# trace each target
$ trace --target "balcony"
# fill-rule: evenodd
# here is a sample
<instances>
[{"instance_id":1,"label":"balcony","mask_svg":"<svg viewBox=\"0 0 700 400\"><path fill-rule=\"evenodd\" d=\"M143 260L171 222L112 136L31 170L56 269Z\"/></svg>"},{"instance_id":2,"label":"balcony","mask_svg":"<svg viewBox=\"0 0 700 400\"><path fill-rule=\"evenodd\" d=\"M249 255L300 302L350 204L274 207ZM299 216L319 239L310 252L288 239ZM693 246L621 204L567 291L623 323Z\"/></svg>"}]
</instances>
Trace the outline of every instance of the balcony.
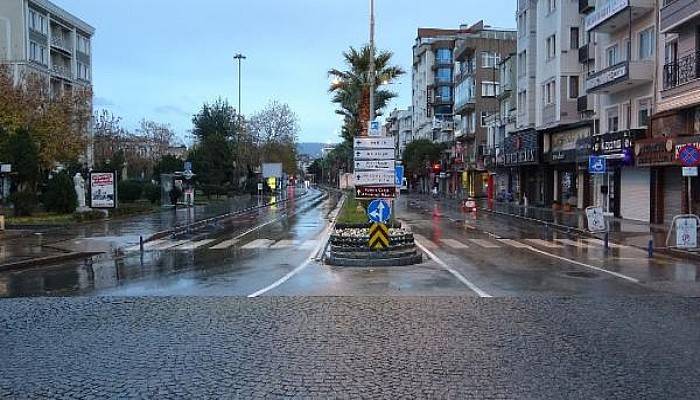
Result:
<instances>
[{"instance_id":1,"label":"balcony","mask_svg":"<svg viewBox=\"0 0 700 400\"><path fill-rule=\"evenodd\" d=\"M586 45L581 46L578 51L578 57L579 63L584 64L594 60L595 58L595 51L594 46L593 46L589 44L584 44Z\"/></svg>"},{"instance_id":2,"label":"balcony","mask_svg":"<svg viewBox=\"0 0 700 400\"><path fill-rule=\"evenodd\" d=\"M435 96L435 100L433 104L436 105L451 105L453 100L452 96Z\"/></svg>"},{"instance_id":3,"label":"balcony","mask_svg":"<svg viewBox=\"0 0 700 400\"><path fill-rule=\"evenodd\" d=\"M457 99L455 103L455 112L458 113L465 110L469 109L473 109L475 106L475 98L473 97L462 97L464 98Z\"/></svg>"},{"instance_id":4,"label":"balcony","mask_svg":"<svg viewBox=\"0 0 700 400\"><path fill-rule=\"evenodd\" d=\"M678 59L676 62L665 64L663 70L663 89L666 90L674 88L681 85L687 84L700 78L700 50L696 50L691 53Z\"/></svg>"},{"instance_id":5,"label":"balcony","mask_svg":"<svg viewBox=\"0 0 700 400\"><path fill-rule=\"evenodd\" d=\"M60 50L68 54L71 54L72 50L68 42L63 37L59 36L52 36L51 41L51 46L56 49Z\"/></svg>"},{"instance_id":6,"label":"balcony","mask_svg":"<svg viewBox=\"0 0 700 400\"><path fill-rule=\"evenodd\" d=\"M72 74L70 68L62 65L57 64L53 64L55 65L52 65L51 70L52 75L60 77L66 79L71 80L72 78Z\"/></svg>"},{"instance_id":7,"label":"balcony","mask_svg":"<svg viewBox=\"0 0 700 400\"><path fill-rule=\"evenodd\" d=\"M653 61L624 61L607 68L588 77L586 81L586 91L589 93L601 92L608 93L612 93L633 88L640 85L652 82L654 75L654 65Z\"/></svg>"},{"instance_id":8,"label":"balcony","mask_svg":"<svg viewBox=\"0 0 700 400\"><path fill-rule=\"evenodd\" d=\"M594 112L593 96L584 95L577 98L577 111L582 113L587 112Z\"/></svg>"},{"instance_id":9,"label":"balcony","mask_svg":"<svg viewBox=\"0 0 700 400\"><path fill-rule=\"evenodd\" d=\"M676 33L680 30L681 26L687 23L700 15L700 1L696 0L665 0L660 11L660 33Z\"/></svg>"},{"instance_id":10,"label":"balcony","mask_svg":"<svg viewBox=\"0 0 700 400\"><path fill-rule=\"evenodd\" d=\"M579 0L578 4L579 6L579 13L582 14L586 14L594 10L595 4L595 0Z\"/></svg>"},{"instance_id":11,"label":"balcony","mask_svg":"<svg viewBox=\"0 0 700 400\"><path fill-rule=\"evenodd\" d=\"M600 6L596 7L595 11L587 15L585 19L585 27L587 31L592 31L608 33L614 32L629 26L630 23L642 17L655 8L655 0L608 0L601 3Z\"/></svg>"}]
</instances>

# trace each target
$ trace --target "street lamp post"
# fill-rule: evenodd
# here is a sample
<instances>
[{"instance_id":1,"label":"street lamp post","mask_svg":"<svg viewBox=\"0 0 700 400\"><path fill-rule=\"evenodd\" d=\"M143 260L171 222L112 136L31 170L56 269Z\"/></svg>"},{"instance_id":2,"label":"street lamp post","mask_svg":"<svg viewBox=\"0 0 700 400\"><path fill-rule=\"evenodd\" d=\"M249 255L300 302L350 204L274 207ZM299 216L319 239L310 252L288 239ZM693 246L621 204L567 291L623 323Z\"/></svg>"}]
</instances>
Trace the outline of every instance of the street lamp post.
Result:
<instances>
[{"instance_id":1,"label":"street lamp post","mask_svg":"<svg viewBox=\"0 0 700 400\"><path fill-rule=\"evenodd\" d=\"M238 114L242 116L241 103L241 85L242 87L241 78L241 61L245 59L247 57L240 53L236 53L233 58L238 61Z\"/></svg>"},{"instance_id":2,"label":"street lamp post","mask_svg":"<svg viewBox=\"0 0 700 400\"><path fill-rule=\"evenodd\" d=\"M369 32L370 30L369 69L369 116L370 124L375 118L375 100L374 96L375 92L375 79L376 81L375 73L374 40L375 21L374 10L374 0L370 0L370 23Z\"/></svg>"}]
</instances>

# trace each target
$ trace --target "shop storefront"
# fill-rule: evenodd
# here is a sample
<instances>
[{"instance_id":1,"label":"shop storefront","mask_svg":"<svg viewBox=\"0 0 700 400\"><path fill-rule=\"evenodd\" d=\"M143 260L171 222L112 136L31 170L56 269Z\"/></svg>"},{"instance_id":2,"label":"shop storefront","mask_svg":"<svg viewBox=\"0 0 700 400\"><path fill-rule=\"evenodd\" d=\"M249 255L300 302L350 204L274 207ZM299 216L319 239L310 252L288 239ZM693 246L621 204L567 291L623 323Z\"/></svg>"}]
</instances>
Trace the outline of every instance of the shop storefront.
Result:
<instances>
[{"instance_id":1,"label":"shop storefront","mask_svg":"<svg viewBox=\"0 0 700 400\"><path fill-rule=\"evenodd\" d=\"M577 146L583 140L589 138L591 133L590 126L579 127L558 132L553 132L548 135L548 144L545 148L549 147L547 154L545 158L548 164L551 172L552 182L552 197L553 201L565 208L582 208L584 201L583 186L585 182L584 172L579 168L578 159L579 152Z\"/></svg>"},{"instance_id":2,"label":"shop storefront","mask_svg":"<svg viewBox=\"0 0 700 400\"><path fill-rule=\"evenodd\" d=\"M602 207L607 212L617 217L649 222L650 184L650 173L649 168L635 168L633 143L646 135L646 129L635 129L624 131L608 133L594 136L592 140L592 153L607 158L607 173L595 175L591 180L593 203Z\"/></svg>"},{"instance_id":3,"label":"shop storefront","mask_svg":"<svg viewBox=\"0 0 700 400\"><path fill-rule=\"evenodd\" d=\"M674 146L673 139L662 137L639 140L634 146L636 165L641 168L650 168L650 200L649 204L650 222L664 224L670 223L674 215L681 214L682 181L681 176L681 168L674 163Z\"/></svg>"},{"instance_id":4,"label":"shop storefront","mask_svg":"<svg viewBox=\"0 0 700 400\"><path fill-rule=\"evenodd\" d=\"M497 156L497 164L502 161L502 165L496 165L501 169L507 171L510 190L515 200L524 203L535 206L544 206L547 202L545 196L545 176L543 168L540 164L541 158L542 141L537 131L533 130L527 130L514 133L504 139L502 158Z\"/></svg>"}]
</instances>

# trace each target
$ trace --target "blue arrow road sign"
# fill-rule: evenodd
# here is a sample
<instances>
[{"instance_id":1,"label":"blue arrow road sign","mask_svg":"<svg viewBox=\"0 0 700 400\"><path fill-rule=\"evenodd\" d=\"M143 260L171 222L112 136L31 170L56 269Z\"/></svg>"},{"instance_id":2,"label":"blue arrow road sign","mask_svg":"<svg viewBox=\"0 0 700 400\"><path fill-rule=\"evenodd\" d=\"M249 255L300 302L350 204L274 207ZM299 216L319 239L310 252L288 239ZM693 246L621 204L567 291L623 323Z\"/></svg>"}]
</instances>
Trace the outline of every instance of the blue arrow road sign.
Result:
<instances>
[{"instance_id":1,"label":"blue arrow road sign","mask_svg":"<svg viewBox=\"0 0 700 400\"><path fill-rule=\"evenodd\" d=\"M589 166L588 170L590 174L605 174L607 171L607 166L606 159L602 157L598 156L589 156Z\"/></svg>"},{"instance_id":2,"label":"blue arrow road sign","mask_svg":"<svg viewBox=\"0 0 700 400\"><path fill-rule=\"evenodd\" d=\"M402 186L403 182L404 172L404 166L402 165L397 165L396 167L395 165L396 177L396 186Z\"/></svg>"},{"instance_id":3,"label":"blue arrow road sign","mask_svg":"<svg viewBox=\"0 0 700 400\"><path fill-rule=\"evenodd\" d=\"M367 213L371 221L378 223L382 223L388 221L391 214L391 209L389 204L385 200L381 199L374 199L369 205L367 209Z\"/></svg>"}]
</instances>

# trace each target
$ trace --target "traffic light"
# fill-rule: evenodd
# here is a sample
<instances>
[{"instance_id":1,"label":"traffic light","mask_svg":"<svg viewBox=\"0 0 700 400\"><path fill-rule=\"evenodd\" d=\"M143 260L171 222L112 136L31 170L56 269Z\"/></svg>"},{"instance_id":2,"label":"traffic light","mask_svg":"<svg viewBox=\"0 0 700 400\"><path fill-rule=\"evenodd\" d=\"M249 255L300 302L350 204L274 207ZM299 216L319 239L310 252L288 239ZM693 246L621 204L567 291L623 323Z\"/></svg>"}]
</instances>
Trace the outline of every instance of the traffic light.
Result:
<instances>
[{"instance_id":1,"label":"traffic light","mask_svg":"<svg viewBox=\"0 0 700 400\"><path fill-rule=\"evenodd\" d=\"M441 164L439 163L434 163L432 167L433 172L435 173L439 173L441 170Z\"/></svg>"}]
</instances>

